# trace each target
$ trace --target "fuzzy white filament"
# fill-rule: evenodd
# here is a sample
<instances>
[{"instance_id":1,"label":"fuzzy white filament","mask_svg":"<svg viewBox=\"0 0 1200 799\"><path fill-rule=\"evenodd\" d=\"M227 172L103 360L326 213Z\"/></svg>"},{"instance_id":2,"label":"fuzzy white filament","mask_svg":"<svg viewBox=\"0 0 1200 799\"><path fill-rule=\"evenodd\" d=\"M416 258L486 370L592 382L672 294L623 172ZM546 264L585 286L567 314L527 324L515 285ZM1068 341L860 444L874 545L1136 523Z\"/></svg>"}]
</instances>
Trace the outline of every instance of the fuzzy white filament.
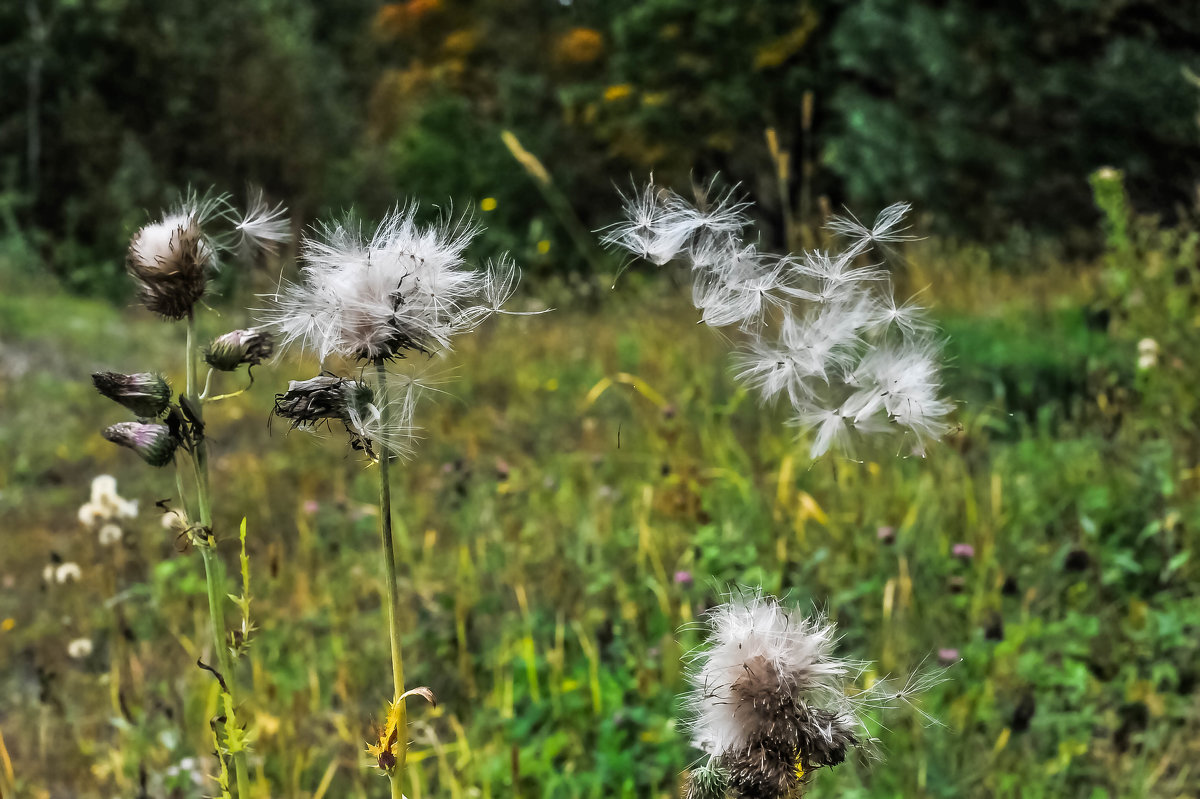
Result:
<instances>
[{"instance_id":1,"label":"fuzzy white filament","mask_svg":"<svg viewBox=\"0 0 1200 799\"><path fill-rule=\"evenodd\" d=\"M448 349L455 334L473 329L485 318L499 311L514 289L520 274L507 256L486 270L472 269L463 254L480 229L470 224L448 220L426 225L418 223L416 205L395 208L368 237L354 218L322 226L314 236L303 238L300 248L302 281L282 285L264 313L264 321L279 331L283 348L297 344L314 351L322 361L331 356L363 360L392 359L411 352L428 353Z\"/></svg>"},{"instance_id":2,"label":"fuzzy white filament","mask_svg":"<svg viewBox=\"0 0 1200 799\"><path fill-rule=\"evenodd\" d=\"M917 304L896 302L886 270L869 258L876 245L912 240L902 222L910 209L904 202L884 209L870 229L853 217L835 217L827 227L848 242L841 252L817 250L782 256L763 252L745 238L747 206L724 194L710 203L702 194L694 205L673 192L651 185L625 200L626 220L612 227L603 240L660 265L679 259L690 266L693 278L693 302L705 324L714 327L738 326L747 338L737 355L737 377L758 391L765 402L785 397L793 409L793 423L814 432L810 453L816 458L833 447L850 448L857 437L893 430L905 430L915 438L916 452L944 433L951 405L940 397L940 355L932 324Z\"/></svg>"},{"instance_id":3,"label":"fuzzy white filament","mask_svg":"<svg viewBox=\"0 0 1200 799\"><path fill-rule=\"evenodd\" d=\"M752 799L777 799L794 796L804 778L816 768L839 765L854 750L870 749L874 743L864 719L868 712L909 703L914 696L945 679L937 674L920 675L896 690L885 679L860 692L850 684L869 665L839 657L834 651L838 640L835 626L821 613L807 615L755 590L735 594L707 614L708 640L691 657L687 728L695 746L707 755L704 764L697 769L704 779L692 781L687 797L724 796L726 787L736 796Z\"/></svg>"}]
</instances>

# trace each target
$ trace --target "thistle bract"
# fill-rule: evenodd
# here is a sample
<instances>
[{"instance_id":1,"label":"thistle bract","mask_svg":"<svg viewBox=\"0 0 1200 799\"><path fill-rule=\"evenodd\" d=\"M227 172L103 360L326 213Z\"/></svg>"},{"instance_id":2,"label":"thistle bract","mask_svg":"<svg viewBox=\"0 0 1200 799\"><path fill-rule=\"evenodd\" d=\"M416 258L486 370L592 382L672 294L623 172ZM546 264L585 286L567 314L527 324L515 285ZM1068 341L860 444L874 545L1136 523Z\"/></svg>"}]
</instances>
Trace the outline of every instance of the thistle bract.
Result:
<instances>
[{"instance_id":1,"label":"thistle bract","mask_svg":"<svg viewBox=\"0 0 1200 799\"><path fill-rule=\"evenodd\" d=\"M109 441L133 450L148 463L153 466L161 467L171 463L179 442L172 435L167 425L158 423L130 422L122 422L110 426L103 431L103 436Z\"/></svg>"},{"instance_id":2,"label":"thistle bract","mask_svg":"<svg viewBox=\"0 0 1200 799\"><path fill-rule=\"evenodd\" d=\"M125 374L113 372L97 372L92 375L94 386L102 395L120 404L142 418L154 418L162 414L167 408L171 399L171 389L165 378L160 375L152 373Z\"/></svg>"},{"instance_id":3,"label":"thistle bract","mask_svg":"<svg viewBox=\"0 0 1200 799\"><path fill-rule=\"evenodd\" d=\"M213 368L222 371L233 371L242 365L255 366L271 356L274 350L274 340L270 333L260 328L251 328L232 331L215 339L206 350L204 356L206 363Z\"/></svg>"}]
</instances>

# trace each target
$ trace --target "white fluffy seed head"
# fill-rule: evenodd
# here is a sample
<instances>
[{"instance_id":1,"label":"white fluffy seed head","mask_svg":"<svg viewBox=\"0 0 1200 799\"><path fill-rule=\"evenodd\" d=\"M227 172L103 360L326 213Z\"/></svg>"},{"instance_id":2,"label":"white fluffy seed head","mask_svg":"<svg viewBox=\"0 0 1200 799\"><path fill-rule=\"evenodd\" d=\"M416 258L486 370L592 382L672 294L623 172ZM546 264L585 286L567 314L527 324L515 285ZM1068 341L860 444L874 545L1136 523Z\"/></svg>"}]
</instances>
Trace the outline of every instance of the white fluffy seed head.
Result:
<instances>
[{"instance_id":1,"label":"white fluffy seed head","mask_svg":"<svg viewBox=\"0 0 1200 799\"><path fill-rule=\"evenodd\" d=\"M332 356L355 360L392 359L410 353L431 353L449 348L454 335L473 329L486 317L498 312L514 291L520 275L511 259L503 257L486 271L473 269L465 261L465 250L481 229L469 223L446 218L435 224L418 223L416 205L412 205L392 210L369 237L364 234L361 222L352 218L325 225L300 243L302 281L281 286L263 313L263 321L279 332L283 348L296 344L315 352L322 361Z\"/></svg>"},{"instance_id":2,"label":"white fluffy seed head","mask_svg":"<svg viewBox=\"0 0 1200 799\"><path fill-rule=\"evenodd\" d=\"M692 666L689 679L693 687L687 702L690 715L688 725L695 746L708 754L719 756L747 744L747 713L753 716L754 708L741 707L733 693L733 687L757 661L765 662L777 673L788 690L824 706L844 694L842 680L854 671L857 665L834 656L835 626L819 614L805 616L797 610L784 608L776 598L763 596L759 591L732 595L727 602L711 610L707 617L709 632L707 644L692 655Z\"/></svg>"}]
</instances>

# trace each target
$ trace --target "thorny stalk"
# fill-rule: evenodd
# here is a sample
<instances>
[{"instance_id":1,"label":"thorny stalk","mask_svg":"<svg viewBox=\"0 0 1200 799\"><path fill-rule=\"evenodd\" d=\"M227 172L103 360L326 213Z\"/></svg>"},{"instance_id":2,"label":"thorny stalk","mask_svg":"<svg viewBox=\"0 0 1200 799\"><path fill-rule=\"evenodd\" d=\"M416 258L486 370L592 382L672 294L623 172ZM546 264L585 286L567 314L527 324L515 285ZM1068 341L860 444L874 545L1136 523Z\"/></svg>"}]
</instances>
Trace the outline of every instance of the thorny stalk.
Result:
<instances>
[{"instance_id":1,"label":"thorny stalk","mask_svg":"<svg viewBox=\"0 0 1200 799\"><path fill-rule=\"evenodd\" d=\"M403 784L405 773L408 741L407 736L407 717L404 696L404 669L403 665L395 552L392 522L389 465L391 452L386 443L379 442L380 490L380 513L382 544L388 596L388 615L394 690L393 701L398 703L397 748L395 765L389 775L393 799L403 799ZM389 423L388 417L390 413L385 359L380 358L375 361L379 379L379 406L382 417L381 423L385 430Z\"/></svg>"},{"instance_id":2,"label":"thorny stalk","mask_svg":"<svg viewBox=\"0 0 1200 799\"><path fill-rule=\"evenodd\" d=\"M197 437L192 455L195 476L201 533L196 542L204 563L212 638L230 705L236 707L236 693L231 654L227 645L227 632L222 604L225 596L223 571L216 550L216 540L212 530L212 514L208 474L206 442L202 430ZM187 320L186 384L185 399L192 404L198 423L202 422L201 403L196 392L198 381L198 361L195 343L195 314L189 314ZM247 799L250 795L246 754L243 746L239 745L232 753L239 799Z\"/></svg>"}]
</instances>

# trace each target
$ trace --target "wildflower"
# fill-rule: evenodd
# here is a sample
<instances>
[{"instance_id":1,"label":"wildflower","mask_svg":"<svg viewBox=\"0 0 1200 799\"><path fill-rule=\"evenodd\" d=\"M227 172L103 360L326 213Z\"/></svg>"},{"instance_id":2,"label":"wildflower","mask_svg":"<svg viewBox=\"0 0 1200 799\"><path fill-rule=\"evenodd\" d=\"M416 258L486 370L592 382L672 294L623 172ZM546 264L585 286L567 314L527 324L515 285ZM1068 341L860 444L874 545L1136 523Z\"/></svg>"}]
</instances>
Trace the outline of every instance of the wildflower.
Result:
<instances>
[{"instance_id":1,"label":"wildflower","mask_svg":"<svg viewBox=\"0 0 1200 799\"><path fill-rule=\"evenodd\" d=\"M674 573L674 583L687 586L692 584L693 578L690 571L681 570Z\"/></svg>"},{"instance_id":2,"label":"wildflower","mask_svg":"<svg viewBox=\"0 0 1200 799\"><path fill-rule=\"evenodd\" d=\"M774 598L755 592L735 596L708 613L709 641L704 648L693 654L692 689L688 702L693 743L707 755L707 763L692 774L687 797L721 796L702 786L722 778L735 795L749 799L775 799L794 795L804 777L819 767L841 764L852 750L871 743L861 716L866 709L888 706L933 683L921 677L900 691L891 691L883 681L867 691L852 694L846 690L846 680L864 667L834 655L835 627L821 614L806 618L797 611L786 609Z\"/></svg>"},{"instance_id":3,"label":"wildflower","mask_svg":"<svg viewBox=\"0 0 1200 799\"><path fill-rule=\"evenodd\" d=\"M136 518L138 514L138 502L134 500L126 500L118 495L116 489L117 483L115 478L109 475L99 475L92 479L90 500L79 508L78 519L86 527L92 528L105 522Z\"/></svg>"},{"instance_id":4,"label":"wildflower","mask_svg":"<svg viewBox=\"0 0 1200 799\"><path fill-rule=\"evenodd\" d=\"M958 662L960 659L959 651L955 648L942 648L938 650L938 659L941 664L945 666L951 665Z\"/></svg>"},{"instance_id":5,"label":"wildflower","mask_svg":"<svg viewBox=\"0 0 1200 799\"><path fill-rule=\"evenodd\" d=\"M69 657L76 660L88 657L93 651L93 642L88 638L82 637L70 641L67 649Z\"/></svg>"},{"instance_id":6,"label":"wildflower","mask_svg":"<svg viewBox=\"0 0 1200 799\"><path fill-rule=\"evenodd\" d=\"M78 508L77 517L81 524L87 527L92 527L105 518L105 509L99 504L88 502Z\"/></svg>"},{"instance_id":7,"label":"wildflower","mask_svg":"<svg viewBox=\"0 0 1200 799\"><path fill-rule=\"evenodd\" d=\"M57 566L54 570L54 581L60 584L64 584L70 581L78 581L82 576L82 572L80 566L74 562L65 562Z\"/></svg>"},{"instance_id":8,"label":"wildflower","mask_svg":"<svg viewBox=\"0 0 1200 799\"><path fill-rule=\"evenodd\" d=\"M971 560L975 555L975 550L972 545L965 543L955 543L952 548L952 556L964 560Z\"/></svg>"},{"instance_id":9,"label":"wildflower","mask_svg":"<svg viewBox=\"0 0 1200 799\"><path fill-rule=\"evenodd\" d=\"M172 461L178 442L167 425L158 423L122 422L110 426L103 431L103 436L111 442L132 449L150 465L160 467L168 464Z\"/></svg>"},{"instance_id":10,"label":"wildflower","mask_svg":"<svg viewBox=\"0 0 1200 799\"><path fill-rule=\"evenodd\" d=\"M102 526L98 532L98 537L99 543L103 546L110 546L116 544L121 540L123 533L121 527L112 523L107 523Z\"/></svg>"},{"instance_id":11,"label":"wildflower","mask_svg":"<svg viewBox=\"0 0 1200 799\"><path fill-rule=\"evenodd\" d=\"M1139 369L1144 371L1154 368L1158 362L1159 345L1154 338L1144 338L1138 341L1137 347L1138 353L1137 365Z\"/></svg>"},{"instance_id":12,"label":"wildflower","mask_svg":"<svg viewBox=\"0 0 1200 799\"><path fill-rule=\"evenodd\" d=\"M269 332L261 328L251 328L231 331L217 338L209 345L204 354L205 361L210 367L222 371L235 371L240 365L255 366L271 356L274 350L274 340Z\"/></svg>"},{"instance_id":13,"label":"wildflower","mask_svg":"<svg viewBox=\"0 0 1200 799\"><path fill-rule=\"evenodd\" d=\"M165 378L157 374L147 373L124 374L113 372L97 372L92 375L94 385L100 394L122 405L139 417L146 418L156 418L166 410L172 397L171 389Z\"/></svg>"},{"instance_id":14,"label":"wildflower","mask_svg":"<svg viewBox=\"0 0 1200 799\"><path fill-rule=\"evenodd\" d=\"M891 526L881 526L877 528L877 539L880 543L887 544L892 544L895 540L895 528Z\"/></svg>"},{"instance_id":15,"label":"wildflower","mask_svg":"<svg viewBox=\"0 0 1200 799\"><path fill-rule=\"evenodd\" d=\"M834 448L848 449L857 438L900 429L916 438L916 453L923 453L924 441L942 436L951 407L940 395L940 348L932 337L933 327L916 303L895 301L885 271L878 265L863 262L874 247L913 239L902 225L910 206L899 203L883 210L870 228L851 216L834 218L828 227L837 235L850 239L842 252L817 250L781 256L763 252L744 238L746 205L725 194L710 202L701 191L695 206L672 192L651 185L625 200L625 220L610 229L603 240L659 265L678 259L689 266L693 276L692 297L704 323L714 327L738 326L747 336L736 357L737 378L757 391L765 403L785 399L792 407L794 424L814 432L810 453L815 458Z\"/></svg>"},{"instance_id":16,"label":"wildflower","mask_svg":"<svg viewBox=\"0 0 1200 799\"><path fill-rule=\"evenodd\" d=\"M412 352L427 353L449 348L452 336L475 328L485 317L498 312L520 276L514 263L505 257L485 271L468 268L463 253L480 230L468 224L449 221L423 226L416 222L416 205L391 211L369 238L364 236L360 222L350 219L323 227L317 235L301 242L302 283L286 285L271 298L271 307L263 313L268 326L279 331L283 348L299 343L315 351L322 362L331 355L360 360L391 360Z\"/></svg>"},{"instance_id":17,"label":"wildflower","mask_svg":"<svg viewBox=\"0 0 1200 799\"><path fill-rule=\"evenodd\" d=\"M315 500L310 499L304 501L302 508L305 513L310 515L316 513L320 507L319 503Z\"/></svg>"},{"instance_id":18,"label":"wildflower","mask_svg":"<svg viewBox=\"0 0 1200 799\"><path fill-rule=\"evenodd\" d=\"M116 493L117 483L116 478L110 475L99 475L93 478L90 488L91 490L90 498L93 503L102 503L116 497Z\"/></svg>"}]
</instances>

